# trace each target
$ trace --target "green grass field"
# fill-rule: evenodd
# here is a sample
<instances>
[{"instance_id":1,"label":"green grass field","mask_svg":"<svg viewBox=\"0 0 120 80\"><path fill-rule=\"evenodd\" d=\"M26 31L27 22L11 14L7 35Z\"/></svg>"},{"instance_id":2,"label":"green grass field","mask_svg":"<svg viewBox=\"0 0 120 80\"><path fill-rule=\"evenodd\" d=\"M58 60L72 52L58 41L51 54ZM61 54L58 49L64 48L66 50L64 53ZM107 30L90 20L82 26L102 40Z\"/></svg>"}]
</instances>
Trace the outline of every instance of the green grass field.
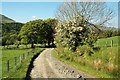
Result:
<instances>
[{"instance_id":1,"label":"green grass field","mask_svg":"<svg viewBox=\"0 0 120 80\"><path fill-rule=\"evenodd\" d=\"M35 48L33 51L32 49L28 47L29 48L25 48L24 49L25 45L21 45L21 47L17 49L3 49L2 52L2 78L25 78L28 67L33 56L37 53L42 51L44 49L39 48ZM24 58L23 59L21 64L20 62L20 55L23 55L24 53ZM9 60L9 72L7 69L7 60ZM17 64L15 67L15 60L14 62L15 58L16 56L16 60ZM27 56L26 58L25 60L25 56ZM29 56L28 54L29 51Z\"/></svg>"},{"instance_id":2,"label":"green grass field","mask_svg":"<svg viewBox=\"0 0 120 80\"><path fill-rule=\"evenodd\" d=\"M97 41L100 43L94 46L98 46L101 47L97 50L95 50L86 45L82 46L80 46L78 47L76 52L72 52L70 51L66 48L58 48L54 49L53 54L55 57L64 62L70 65L75 67L75 68L79 70L90 74L96 77L101 78L114 78L118 77L118 39L119 37L117 36L115 37L100 39ZM113 40L114 43L112 44L116 45L112 47L108 47L104 46L104 43L107 41L111 41L109 40ZM93 53L92 52L91 56L87 53L91 50ZM84 55L82 56L80 56L81 52L84 52ZM112 43L108 43L109 46Z\"/></svg>"},{"instance_id":3,"label":"green grass field","mask_svg":"<svg viewBox=\"0 0 120 80\"><path fill-rule=\"evenodd\" d=\"M111 40L113 40L113 46L118 46L118 41L119 43L120 36L116 36L114 37L106 38L98 39L96 43L95 42L95 46L107 46L105 45L110 46L111 44Z\"/></svg>"}]
</instances>

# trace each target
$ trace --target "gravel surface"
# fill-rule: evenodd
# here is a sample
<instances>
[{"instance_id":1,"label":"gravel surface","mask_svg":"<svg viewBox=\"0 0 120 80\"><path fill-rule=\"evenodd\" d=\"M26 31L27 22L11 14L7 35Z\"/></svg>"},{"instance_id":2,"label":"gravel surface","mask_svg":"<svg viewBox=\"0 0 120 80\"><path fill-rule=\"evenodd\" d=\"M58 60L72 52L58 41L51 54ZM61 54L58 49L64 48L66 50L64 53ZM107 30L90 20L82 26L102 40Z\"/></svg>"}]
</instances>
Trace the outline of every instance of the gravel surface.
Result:
<instances>
[{"instance_id":1,"label":"gravel surface","mask_svg":"<svg viewBox=\"0 0 120 80\"><path fill-rule=\"evenodd\" d=\"M58 60L51 55L51 50L52 52L53 48L49 48L49 49L44 50L35 60L33 64L34 66L32 69L31 74L30 72L30 77L33 78L79 78L83 80L85 79L83 78L94 78L94 77L87 74L87 75L82 72L81 72L70 66L69 66L66 64Z\"/></svg>"}]
</instances>

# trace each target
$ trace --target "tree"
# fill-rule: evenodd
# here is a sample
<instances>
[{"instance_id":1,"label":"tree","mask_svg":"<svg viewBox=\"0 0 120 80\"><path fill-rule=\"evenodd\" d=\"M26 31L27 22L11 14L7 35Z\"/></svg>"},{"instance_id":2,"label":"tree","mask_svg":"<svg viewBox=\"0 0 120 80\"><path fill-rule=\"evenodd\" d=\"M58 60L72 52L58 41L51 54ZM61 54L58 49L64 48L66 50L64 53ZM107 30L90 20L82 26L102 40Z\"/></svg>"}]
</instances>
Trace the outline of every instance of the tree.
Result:
<instances>
[{"instance_id":1,"label":"tree","mask_svg":"<svg viewBox=\"0 0 120 80\"><path fill-rule=\"evenodd\" d=\"M119 34L118 30L114 31L113 30L112 36L119 36Z\"/></svg>"},{"instance_id":2,"label":"tree","mask_svg":"<svg viewBox=\"0 0 120 80\"><path fill-rule=\"evenodd\" d=\"M3 36L9 33L13 33L18 34L20 30L23 25L22 23L2 23L2 34Z\"/></svg>"},{"instance_id":3,"label":"tree","mask_svg":"<svg viewBox=\"0 0 120 80\"><path fill-rule=\"evenodd\" d=\"M26 49L27 48L28 40L29 40L26 36L22 36L21 43L26 45Z\"/></svg>"},{"instance_id":4,"label":"tree","mask_svg":"<svg viewBox=\"0 0 120 80\"><path fill-rule=\"evenodd\" d=\"M9 36L5 35L7 36L3 36L2 39L2 46L6 47L4 46L7 45L6 40L7 42L7 37Z\"/></svg>"},{"instance_id":5,"label":"tree","mask_svg":"<svg viewBox=\"0 0 120 80\"><path fill-rule=\"evenodd\" d=\"M55 32L55 27L56 27L58 22L57 19L53 19L49 18L49 19L43 21L46 23L45 28L46 26L46 30L47 32L45 36L48 43L48 45L49 47L51 42L53 46L54 44L54 39L56 31Z\"/></svg>"},{"instance_id":6,"label":"tree","mask_svg":"<svg viewBox=\"0 0 120 80\"><path fill-rule=\"evenodd\" d=\"M76 23L77 18L80 17L82 22L83 20L88 23L91 24L93 23L94 24L100 25L107 24L105 23L112 19L114 15L113 11L109 8L107 6L105 2L92 2L93 0L90 2L89 1L89 0L87 1L89 2L78 2L76 1L78 0L74 0L77 2L64 2L62 5L60 5L56 13L56 17L60 22L69 21L75 19Z\"/></svg>"},{"instance_id":7,"label":"tree","mask_svg":"<svg viewBox=\"0 0 120 80\"><path fill-rule=\"evenodd\" d=\"M14 43L16 46L16 48L19 48L20 43L21 39L19 35L15 34L14 33L15 38L13 39L15 39Z\"/></svg>"},{"instance_id":8,"label":"tree","mask_svg":"<svg viewBox=\"0 0 120 80\"><path fill-rule=\"evenodd\" d=\"M36 20L28 22L23 26L19 34L21 36L22 42L23 43L27 44L30 43L31 44L31 48L33 48L35 43L37 44L38 43L42 44L43 43L48 43L48 46L50 46L51 41L53 44L54 40L53 37L54 39L54 30L55 24L57 20L53 19L48 19L46 20Z\"/></svg>"},{"instance_id":9,"label":"tree","mask_svg":"<svg viewBox=\"0 0 120 80\"><path fill-rule=\"evenodd\" d=\"M103 33L103 37L105 38L112 37L112 35L113 31L111 30L105 30Z\"/></svg>"},{"instance_id":10,"label":"tree","mask_svg":"<svg viewBox=\"0 0 120 80\"><path fill-rule=\"evenodd\" d=\"M28 41L24 43L30 43L31 44L31 48L34 48L34 43L36 43L39 37L42 39L42 36L38 36L41 34L41 29L42 31L43 26L42 26L44 22L42 21L44 20L36 20L28 22L21 28L20 34L18 35L20 35L23 40L24 38L24 41Z\"/></svg>"},{"instance_id":11,"label":"tree","mask_svg":"<svg viewBox=\"0 0 120 80\"><path fill-rule=\"evenodd\" d=\"M18 46L16 46L18 49L20 41L18 35L18 34L20 30L23 25L22 23L18 23L14 22L16 23L1 23L0 25L2 25L2 46L8 45L8 46L12 44L16 44Z\"/></svg>"},{"instance_id":12,"label":"tree","mask_svg":"<svg viewBox=\"0 0 120 80\"><path fill-rule=\"evenodd\" d=\"M99 26L101 26L105 25L108 21L112 19L113 15L113 14L112 10L106 7L106 3L104 2L79 2L75 1L77 2L65 2L61 5L59 7L56 13L56 18L58 19L59 23L57 28L56 29L57 32L56 37L56 41L58 41L58 42L68 46L68 47L74 51L75 51L77 46L82 45L84 44L85 40L89 40L85 42L89 42L92 38L87 39L90 33L91 34L95 37L93 38L97 38L97 35L99 31L102 31L99 28Z\"/></svg>"},{"instance_id":13,"label":"tree","mask_svg":"<svg viewBox=\"0 0 120 80\"><path fill-rule=\"evenodd\" d=\"M17 34L10 33L5 35L2 37L2 46L3 46L7 45L7 49L9 45L13 45L17 39Z\"/></svg>"}]
</instances>

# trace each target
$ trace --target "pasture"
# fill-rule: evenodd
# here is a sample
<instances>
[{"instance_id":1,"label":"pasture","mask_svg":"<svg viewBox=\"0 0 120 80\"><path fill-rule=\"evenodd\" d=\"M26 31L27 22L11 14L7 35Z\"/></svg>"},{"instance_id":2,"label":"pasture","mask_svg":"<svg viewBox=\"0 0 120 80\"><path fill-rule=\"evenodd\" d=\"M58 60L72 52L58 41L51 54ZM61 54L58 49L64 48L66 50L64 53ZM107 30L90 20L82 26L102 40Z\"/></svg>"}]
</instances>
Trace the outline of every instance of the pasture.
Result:
<instances>
[{"instance_id":1,"label":"pasture","mask_svg":"<svg viewBox=\"0 0 120 80\"><path fill-rule=\"evenodd\" d=\"M111 46L111 43L113 43L113 46L119 46L119 44L118 44L120 36L116 36L114 37L106 38L98 39L96 43L93 45L97 46L101 46L102 47L107 46Z\"/></svg>"},{"instance_id":2,"label":"pasture","mask_svg":"<svg viewBox=\"0 0 120 80\"><path fill-rule=\"evenodd\" d=\"M8 49L7 48L3 48L2 51L2 78L24 78L26 77L26 73L29 66L31 60L33 56L42 51L44 49L39 48L31 49L29 45L28 45L27 49L25 45L21 45L20 48L15 48L14 49L15 45L10 45Z\"/></svg>"}]
</instances>

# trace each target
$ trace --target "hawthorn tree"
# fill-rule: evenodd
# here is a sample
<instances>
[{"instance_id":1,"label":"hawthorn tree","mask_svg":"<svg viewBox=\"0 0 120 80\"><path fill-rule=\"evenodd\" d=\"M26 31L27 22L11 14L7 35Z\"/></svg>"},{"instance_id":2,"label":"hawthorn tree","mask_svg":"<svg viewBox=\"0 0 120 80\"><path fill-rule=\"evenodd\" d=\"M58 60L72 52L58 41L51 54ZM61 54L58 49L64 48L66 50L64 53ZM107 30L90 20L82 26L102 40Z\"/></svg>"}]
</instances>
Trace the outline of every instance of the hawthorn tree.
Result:
<instances>
[{"instance_id":1,"label":"hawthorn tree","mask_svg":"<svg viewBox=\"0 0 120 80\"><path fill-rule=\"evenodd\" d=\"M59 6L56 12L56 18L57 18L59 22L57 27L56 28L57 33L56 34L56 42L60 44L57 45L59 45L63 44L63 46L68 46L71 50L75 51L77 46L85 44L87 44L91 45L97 40L95 39L94 39L95 41L90 41L94 38L92 37L97 38L97 34L101 31L99 28L99 26L103 26L104 25L110 20L113 18L113 11L107 7L106 3L104 2L79 2L75 1L77 2L65 2ZM92 44L90 43L92 42Z\"/></svg>"}]
</instances>

